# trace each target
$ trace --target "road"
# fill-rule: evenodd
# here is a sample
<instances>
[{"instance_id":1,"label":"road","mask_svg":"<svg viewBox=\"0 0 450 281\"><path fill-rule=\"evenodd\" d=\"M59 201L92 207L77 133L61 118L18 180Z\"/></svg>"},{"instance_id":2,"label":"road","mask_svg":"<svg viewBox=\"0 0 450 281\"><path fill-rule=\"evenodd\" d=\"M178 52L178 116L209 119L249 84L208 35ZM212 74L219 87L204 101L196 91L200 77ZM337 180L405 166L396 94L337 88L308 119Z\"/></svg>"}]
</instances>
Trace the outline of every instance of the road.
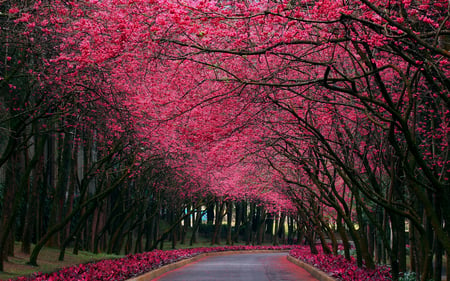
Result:
<instances>
[{"instance_id":1,"label":"road","mask_svg":"<svg viewBox=\"0 0 450 281\"><path fill-rule=\"evenodd\" d=\"M229 280L238 281L294 281L310 281L317 280L306 271L290 262L286 259L287 253L265 253L263 254L235 254L231 255L206 257L175 270L168 272L153 280L164 281L213 281L231 281Z\"/></svg>"}]
</instances>

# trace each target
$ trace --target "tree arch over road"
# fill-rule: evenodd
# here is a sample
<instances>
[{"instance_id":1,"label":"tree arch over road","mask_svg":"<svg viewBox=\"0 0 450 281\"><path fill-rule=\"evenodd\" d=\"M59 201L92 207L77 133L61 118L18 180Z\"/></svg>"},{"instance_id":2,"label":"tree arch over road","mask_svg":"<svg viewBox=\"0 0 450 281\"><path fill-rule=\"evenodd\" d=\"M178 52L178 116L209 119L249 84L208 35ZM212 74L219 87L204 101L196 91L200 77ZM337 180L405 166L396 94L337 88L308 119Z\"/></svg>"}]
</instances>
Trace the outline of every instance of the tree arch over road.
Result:
<instances>
[{"instance_id":1,"label":"tree arch over road","mask_svg":"<svg viewBox=\"0 0 450 281\"><path fill-rule=\"evenodd\" d=\"M0 78L2 146L0 165L3 174L13 174L2 182L2 230L0 234L0 253L5 257L11 228L23 232L24 240L30 241L30 214L43 206L36 206L38 196L50 198L48 218L43 215L38 233L33 236L42 243L67 244L83 233L91 237L90 248L99 247L106 235L116 242L110 251L135 232L141 237L151 221L156 226L159 212L174 203L182 207L170 215L171 231L145 240L160 241L167 234L175 235L186 209L201 214L200 206L214 201L220 218L234 209L227 202L238 201L265 206L264 212L255 207L249 217L263 218L268 214L291 214L314 251L316 237L322 242L325 251L337 252L337 233L349 258L349 239L354 242L359 264L371 267L380 262L390 262L395 277L406 270L406 255L410 256L410 268L424 279L440 276L443 256L450 252L449 229L449 163L448 154L449 126L448 1L269 1L265 2L163 1L34 1L1 3L2 39L9 44L3 46ZM98 229L85 229L88 220L100 222ZM145 218L138 218L137 210L146 210ZM20 213L23 219L17 228L15 222ZM126 212L126 206L135 206L134 212Z\"/></svg>"}]
</instances>

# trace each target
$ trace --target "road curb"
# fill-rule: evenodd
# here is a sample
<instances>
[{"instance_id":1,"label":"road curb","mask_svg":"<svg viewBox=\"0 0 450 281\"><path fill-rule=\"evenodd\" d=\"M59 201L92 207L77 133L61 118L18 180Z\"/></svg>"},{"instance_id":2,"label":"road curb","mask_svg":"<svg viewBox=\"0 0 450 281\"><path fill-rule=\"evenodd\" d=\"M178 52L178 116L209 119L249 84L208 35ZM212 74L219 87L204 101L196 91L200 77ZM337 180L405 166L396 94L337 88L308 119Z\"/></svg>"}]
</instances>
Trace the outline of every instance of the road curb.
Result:
<instances>
[{"instance_id":1,"label":"road curb","mask_svg":"<svg viewBox=\"0 0 450 281\"><path fill-rule=\"evenodd\" d=\"M238 254L266 253L290 252L288 250L244 250L242 251L228 251L216 252L202 253L196 256L173 263L165 265L159 268L143 274L139 276L126 280L129 281L147 281L152 280L162 275L167 272L174 270L181 267L205 257L212 256L218 256ZM287 260L298 266L303 268L320 281L336 281L338 280L328 275L324 272L289 255L288 254Z\"/></svg>"},{"instance_id":2,"label":"road curb","mask_svg":"<svg viewBox=\"0 0 450 281\"><path fill-rule=\"evenodd\" d=\"M287 260L304 269L309 272L309 273L320 281L337 281L337 279L330 276L324 272L314 267L309 264L303 262L289 255L288 254L287 259Z\"/></svg>"},{"instance_id":3,"label":"road curb","mask_svg":"<svg viewBox=\"0 0 450 281\"><path fill-rule=\"evenodd\" d=\"M216 252L202 253L196 256L173 263L165 265L159 268L127 280L128 281L148 281L156 278L169 271L174 270L188 264L196 261L204 257L213 256L219 256L237 254L267 253L288 252L290 250L244 250L242 251L228 251Z\"/></svg>"}]
</instances>

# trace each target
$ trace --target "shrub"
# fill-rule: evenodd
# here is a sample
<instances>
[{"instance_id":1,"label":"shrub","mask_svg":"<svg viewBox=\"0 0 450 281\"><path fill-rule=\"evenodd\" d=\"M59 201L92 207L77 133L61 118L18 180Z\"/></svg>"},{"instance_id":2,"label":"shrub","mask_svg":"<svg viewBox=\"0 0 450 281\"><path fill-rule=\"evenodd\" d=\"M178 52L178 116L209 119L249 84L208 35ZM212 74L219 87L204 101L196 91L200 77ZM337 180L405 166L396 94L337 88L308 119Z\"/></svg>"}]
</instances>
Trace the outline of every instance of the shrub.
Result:
<instances>
[{"instance_id":1,"label":"shrub","mask_svg":"<svg viewBox=\"0 0 450 281\"><path fill-rule=\"evenodd\" d=\"M343 255L337 255L337 256L320 253L316 255L312 255L307 248L300 248L296 249L292 249L289 254L294 257L321 270L333 277L343 281L369 280L376 281L384 281L391 280L390 268L386 266L379 266L374 270L370 270L366 268L359 268L356 263L356 260L352 257L350 261L346 260Z\"/></svg>"}]
</instances>

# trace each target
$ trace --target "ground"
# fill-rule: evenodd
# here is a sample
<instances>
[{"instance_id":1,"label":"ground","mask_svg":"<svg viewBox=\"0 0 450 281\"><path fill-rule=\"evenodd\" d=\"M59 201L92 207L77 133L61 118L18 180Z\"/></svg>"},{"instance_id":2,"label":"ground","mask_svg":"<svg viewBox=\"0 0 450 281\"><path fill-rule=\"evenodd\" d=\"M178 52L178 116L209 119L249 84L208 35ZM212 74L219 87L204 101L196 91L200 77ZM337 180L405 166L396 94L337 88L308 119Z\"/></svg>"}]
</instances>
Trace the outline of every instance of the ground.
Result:
<instances>
[{"instance_id":1,"label":"ground","mask_svg":"<svg viewBox=\"0 0 450 281\"><path fill-rule=\"evenodd\" d=\"M20 248L21 247L20 243L16 243L15 248L15 253L14 257L9 257L7 262L4 263L4 272L0 272L0 280L6 280L17 277L29 275L35 272L53 272L60 268L92 261L110 258L115 258L119 256L100 254L96 255L88 252L80 251L78 255L72 254L72 249L67 249L64 261L58 261L59 249L45 247L42 249L38 259L38 267L31 266L26 264L29 259L29 255L21 253Z\"/></svg>"}]
</instances>

